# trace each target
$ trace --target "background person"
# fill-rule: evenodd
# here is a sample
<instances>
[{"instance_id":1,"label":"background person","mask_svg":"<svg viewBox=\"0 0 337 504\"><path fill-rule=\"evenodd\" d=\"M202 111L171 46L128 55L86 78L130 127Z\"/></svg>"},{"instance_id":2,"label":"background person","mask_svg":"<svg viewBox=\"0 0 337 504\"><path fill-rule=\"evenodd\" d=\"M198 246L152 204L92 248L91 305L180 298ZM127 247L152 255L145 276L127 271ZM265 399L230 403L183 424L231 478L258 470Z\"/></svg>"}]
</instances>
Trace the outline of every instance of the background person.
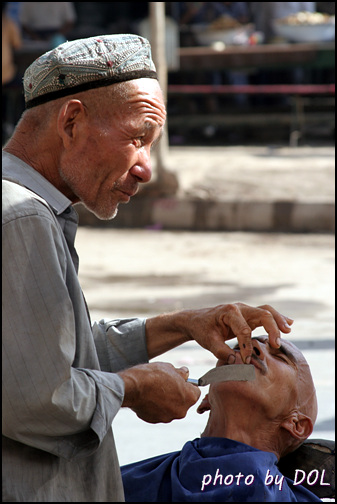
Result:
<instances>
[{"instance_id":1,"label":"background person","mask_svg":"<svg viewBox=\"0 0 337 504\"><path fill-rule=\"evenodd\" d=\"M273 22L275 21L300 12L316 12L316 2L251 2L250 7L254 23L257 31L261 31L264 35L266 43L271 43L276 36L273 26Z\"/></svg>"},{"instance_id":2,"label":"background person","mask_svg":"<svg viewBox=\"0 0 337 504\"><path fill-rule=\"evenodd\" d=\"M19 17L23 32L26 37L33 40L51 40L57 37L61 37L64 42L74 26L77 18L73 2L22 2L20 10Z\"/></svg>"},{"instance_id":3,"label":"background person","mask_svg":"<svg viewBox=\"0 0 337 504\"><path fill-rule=\"evenodd\" d=\"M2 1L2 146L13 131L15 125L16 119L15 109L16 103L14 98L15 94L11 92L13 86L19 85L20 76L18 75L16 66L14 60L14 51L20 48L22 44L21 33L16 23L7 15L6 9L7 3Z\"/></svg>"}]
</instances>

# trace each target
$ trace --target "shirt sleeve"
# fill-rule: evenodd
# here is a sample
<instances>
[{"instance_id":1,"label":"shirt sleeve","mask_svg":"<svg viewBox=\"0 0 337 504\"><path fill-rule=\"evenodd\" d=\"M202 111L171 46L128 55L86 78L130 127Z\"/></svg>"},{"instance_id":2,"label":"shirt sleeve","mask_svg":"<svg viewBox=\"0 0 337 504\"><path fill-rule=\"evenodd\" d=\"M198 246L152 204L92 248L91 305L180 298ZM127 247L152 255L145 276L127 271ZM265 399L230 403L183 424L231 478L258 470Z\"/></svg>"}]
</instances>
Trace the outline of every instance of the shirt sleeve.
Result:
<instances>
[{"instance_id":1,"label":"shirt sleeve","mask_svg":"<svg viewBox=\"0 0 337 504\"><path fill-rule=\"evenodd\" d=\"M108 372L117 372L121 370L139 364L149 362L147 350L145 331L145 325L146 319L140 318L130 318L128 319L119 319L113 320L103 319L93 324L93 332L97 351L100 362L101 369Z\"/></svg>"},{"instance_id":2,"label":"shirt sleeve","mask_svg":"<svg viewBox=\"0 0 337 504\"><path fill-rule=\"evenodd\" d=\"M25 208L7 221L3 227L3 402L3 434L9 438L68 459L78 456L87 455L99 447L123 401L124 391L124 381L117 375L100 370L91 328L88 321L88 334L76 334L76 328L79 314L75 312L68 284L70 271L73 265L57 222L47 207L35 201L35 210L28 213ZM83 361L84 366L73 366L76 361Z\"/></svg>"}]
</instances>

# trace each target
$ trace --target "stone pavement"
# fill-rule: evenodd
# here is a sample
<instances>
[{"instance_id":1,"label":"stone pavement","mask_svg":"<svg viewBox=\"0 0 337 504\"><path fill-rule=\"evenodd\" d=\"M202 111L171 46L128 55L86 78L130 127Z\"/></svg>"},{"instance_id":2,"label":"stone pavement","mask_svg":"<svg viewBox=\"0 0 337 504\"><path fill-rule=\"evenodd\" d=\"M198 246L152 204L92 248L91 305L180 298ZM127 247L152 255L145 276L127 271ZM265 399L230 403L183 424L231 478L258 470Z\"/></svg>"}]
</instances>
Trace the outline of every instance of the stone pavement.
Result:
<instances>
[{"instance_id":1,"label":"stone pavement","mask_svg":"<svg viewBox=\"0 0 337 504\"><path fill-rule=\"evenodd\" d=\"M193 147L170 147L166 160L166 168L176 176L180 187L176 195L162 196L154 186L147 185L123 208L112 222L103 223L79 205L80 223L106 227L127 227L205 231L272 231L307 232L333 232L335 219L334 164L335 154L333 146L315 147L310 146L292 147L277 146Z\"/></svg>"},{"instance_id":2,"label":"stone pavement","mask_svg":"<svg viewBox=\"0 0 337 504\"><path fill-rule=\"evenodd\" d=\"M335 387L334 316L334 239L333 234L225 232L166 231L155 229L124 229L80 227L75 241L80 258L80 281L94 321L104 317L113 318L135 316L145 317L183 308L195 308L239 301L255 306L268 303L295 320L290 338L301 348L311 367L318 394L319 412L315 429L312 437L334 439L334 393ZM206 424L207 414L198 415L194 405L184 419L165 424L152 425L141 421L131 410L121 409L113 423L117 447L121 464L180 449L186 441L198 437ZM198 377L215 365L215 357L195 343L190 342L156 359L170 362L178 367L186 364L192 377ZM259 329L253 335L265 332ZM126 207L119 208L122 215Z\"/></svg>"},{"instance_id":3,"label":"stone pavement","mask_svg":"<svg viewBox=\"0 0 337 504\"><path fill-rule=\"evenodd\" d=\"M202 307L238 301L256 306L267 303L296 320L290 338L301 348L311 367L318 394L319 416L312 437L334 439L334 382L335 357L334 348L334 240L332 233L334 227L334 147L170 147L166 167L175 174L180 184L177 195L163 197L153 189L141 191L128 205L121 205L116 219L103 223L80 207L80 222L93 227L80 226L77 241L80 258L80 278L93 318L110 317L149 316L176 309ZM206 415L197 415L195 405L189 411L185 419L157 425L145 424L129 409L121 409L113 424L121 464L180 449L186 441L199 436L206 423ZM215 358L192 341L156 359L170 362L177 366L188 365L191 377L199 377L214 365Z\"/></svg>"}]
</instances>

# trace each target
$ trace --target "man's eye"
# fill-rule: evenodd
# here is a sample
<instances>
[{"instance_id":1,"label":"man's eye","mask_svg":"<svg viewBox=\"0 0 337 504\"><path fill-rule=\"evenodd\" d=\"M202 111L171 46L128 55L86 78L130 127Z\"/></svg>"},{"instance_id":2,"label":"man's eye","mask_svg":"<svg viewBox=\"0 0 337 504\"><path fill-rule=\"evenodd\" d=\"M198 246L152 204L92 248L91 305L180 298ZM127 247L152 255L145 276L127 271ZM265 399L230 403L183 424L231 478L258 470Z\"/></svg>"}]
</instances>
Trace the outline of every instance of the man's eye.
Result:
<instances>
[{"instance_id":1,"label":"man's eye","mask_svg":"<svg viewBox=\"0 0 337 504\"><path fill-rule=\"evenodd\" d=\"M284 362L288 364L288 362L287 358L282 355L284 354L274 354L274 358L275 357Z\"/></svg>"},{"instance_id":2,"label":"man's eye","mask_svg":"<svg viewBox=\"0 0 337 504\"><path fill-rule=\"evenodd\" d=\"M143 146L144 138L143 136L139 136L141 137L134 138L133 142L137 149L138 148L139 148Z\"/></svg>"}]
</instances>

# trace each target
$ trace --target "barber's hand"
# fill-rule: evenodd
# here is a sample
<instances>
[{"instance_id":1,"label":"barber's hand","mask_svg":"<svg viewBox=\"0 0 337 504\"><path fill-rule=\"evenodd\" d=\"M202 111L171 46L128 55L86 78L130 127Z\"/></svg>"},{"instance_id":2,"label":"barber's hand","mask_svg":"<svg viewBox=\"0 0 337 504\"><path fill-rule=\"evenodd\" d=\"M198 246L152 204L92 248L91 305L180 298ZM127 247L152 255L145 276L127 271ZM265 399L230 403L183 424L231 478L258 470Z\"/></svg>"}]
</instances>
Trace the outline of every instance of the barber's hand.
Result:
<instances>
[{"instance_id":1,"label":"barber's hand","mask_svg":"<svg viewBox=\"0 0 337 504\"><path fill-rule=\"evenodd\" d=\"M122 406L131 408L136 413L138 417L147 422L152 423L168 423L175 419L184 418L189 408L196 403L200 395L200 390L192 384L186 382L190 371L185 367L178 369L167 363L155 362L153 363L138 365L118 373L124 381L125 385L125 394Z\"/></svg>"},{"instance_id":2,"label":"barber's hand","mask_svg":"<svg viewBox=\"0 0 337 504\"><path fill-rule=\"evenodd\" d=\"M280 314L270 306L266 305L255 308L242 303L233 303L210 308L190 311L189 337L195 340L203 347L209 350L219 359L221 359L230 364L235 361L235 355L233 350L224 342L236 337L240 347L241 358L244 363L249 363L253 350L251 338L252 331L258 327L264 327L269 336L269 342L272 347L277 348L280 346L280 331L288 334L291 330L291 325L293 320Z\"/></svg>"}]
</instances>

